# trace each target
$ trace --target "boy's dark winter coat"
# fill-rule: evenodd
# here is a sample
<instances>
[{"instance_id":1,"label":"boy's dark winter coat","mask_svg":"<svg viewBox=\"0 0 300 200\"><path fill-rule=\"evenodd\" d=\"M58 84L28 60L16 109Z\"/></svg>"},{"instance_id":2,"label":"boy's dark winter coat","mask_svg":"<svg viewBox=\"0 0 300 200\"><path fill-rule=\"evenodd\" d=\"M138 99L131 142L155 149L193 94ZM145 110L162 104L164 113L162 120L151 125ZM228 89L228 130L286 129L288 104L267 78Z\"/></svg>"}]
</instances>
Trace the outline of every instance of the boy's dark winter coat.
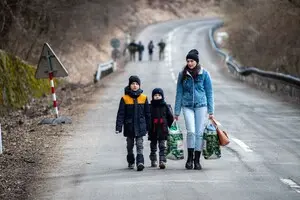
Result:
<instances>
[{"instance_id":1,"label":"boy's dark winter coat","mask_svg":"<svg viewBox=\"0 0 300 200\"><path fill-rule=\"evenodd\" d=\"M145 136L149 130L150 124L150 110L148 102L146 95L142 94L143 90L139 89L139 90L135 92L131 90L128 85L125 89L125 95L121 98L118 111L116 123L116 131L122 132L122 127L124 124L124 132L123 132L125 137L136 137Z\"/></svg>"},{"instance_id":2,"label":"boy's dark winter coat","mask_svg":"<svg viewBox=\"0 0 300 200\"><path fill-rule=\"evenodd\" d=\"M151 117L151 126L150 130L148 134L149 135L148 139L151 140L166 140L168 136L168 129L172 124L174 119L173 118L172 110L170 105L168 104L162 99L163 100L152 100L151 103L150 107Z\"/></svg>"}]
</instances>

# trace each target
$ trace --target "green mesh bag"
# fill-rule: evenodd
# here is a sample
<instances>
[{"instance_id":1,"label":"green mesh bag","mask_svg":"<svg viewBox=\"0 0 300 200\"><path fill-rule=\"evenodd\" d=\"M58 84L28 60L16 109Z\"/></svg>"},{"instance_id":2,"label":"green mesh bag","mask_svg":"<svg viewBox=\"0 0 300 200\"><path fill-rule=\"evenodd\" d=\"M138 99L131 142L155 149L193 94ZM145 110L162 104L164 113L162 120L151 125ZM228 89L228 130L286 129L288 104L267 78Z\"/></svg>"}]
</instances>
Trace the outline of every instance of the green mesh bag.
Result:
<instances>
[{"instance_id":1,"label":"green mesh bag","mask_svg":"<svg viewBox=\"0 0 300 200\"><path fill-rule=\"evenodd\" d=\"M210 122L209 122L204 131L203 138L203 155L205 159L219 159L221 156L221 151L220 147L219 140L215 126Z\"/></svg>"},{"instance_id":2,"label":"green mesh bag","mask_svg":"<svg viewBox=\"0 0 300 200\"><path fill-rule=\"evenodd\" d=\"M166 158L172 160L179 160L184 159L184 155L183 140L183 135L177 122L175 120L169 129L169 135L167 141L167 147Z\"/></svg>"}]
</instances>

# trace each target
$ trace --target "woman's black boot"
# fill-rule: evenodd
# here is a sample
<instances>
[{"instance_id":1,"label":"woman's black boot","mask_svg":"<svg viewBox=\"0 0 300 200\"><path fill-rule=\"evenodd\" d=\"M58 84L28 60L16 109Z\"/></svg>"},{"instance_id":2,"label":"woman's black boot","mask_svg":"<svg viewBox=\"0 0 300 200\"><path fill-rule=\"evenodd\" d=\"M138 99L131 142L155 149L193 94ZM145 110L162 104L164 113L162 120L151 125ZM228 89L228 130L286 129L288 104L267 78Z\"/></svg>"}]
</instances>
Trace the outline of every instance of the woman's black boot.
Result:
<instances>
[{"instance_id":1,"label":"woman's black boot","mask_svg":"<svg viewBox=\"0 0 300 200\"><path fill-rule=\"evenodd\" d=\"M194 169L197 170L201 170L202 168L201 163L200 165L200 161L201 151L195 151L194 165Z\"/></svg>"},{"instance_id":2,"label":"woman's black boot","mask_svg":"<svg viewBox=\"0 0 300 200\"><path fill-rule=\"evenodd\" d=\"M188 148L188 156L187 160L186 165L185 164L186 169L193 169L193 161L194 149L192 148Z\"/></svg>"}]
</instances>

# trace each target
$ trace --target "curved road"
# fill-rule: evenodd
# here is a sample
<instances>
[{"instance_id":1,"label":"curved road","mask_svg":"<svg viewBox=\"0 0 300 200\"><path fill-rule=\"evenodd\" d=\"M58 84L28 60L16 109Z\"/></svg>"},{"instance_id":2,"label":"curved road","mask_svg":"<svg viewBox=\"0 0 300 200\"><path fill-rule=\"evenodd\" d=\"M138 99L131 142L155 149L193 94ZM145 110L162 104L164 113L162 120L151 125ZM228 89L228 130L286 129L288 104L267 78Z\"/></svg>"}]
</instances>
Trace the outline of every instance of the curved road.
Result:
<instances>
[{"instance_id":1,"label":"curved road","mask_svg":"<svg viewBox=\"0 0 300 200\"><path fill-rule=\"evenodd\" d=\"M128 63L123 72L115 74L107 78L97 96L97 102L93 104L80 124L75 125L75 130L70 139L62 148L63 158L56 168L48 173L48 178L42 181L37 199L66 200L131 200L135 199L168 200L177 200L216 199L229 200L233 199L246 200L281 200L285 199L294 200L300 200L300 108L273 96L252 88L222 73L226 72L220 64L218 57L212 52L208 39L208 31L217 21L213 19L205 20L191 20L173 21L150 26L141 32L137 39L146 44L151 39L157 44L162 37L167 41L167 49L166 58L164 62L157 61L157 50L154 56L155 61L149 62L146 54L144 62ZM218 160L208 161L201 158L203 165L203 171L184 170L185 161L168 161L167 170L149 168L149 142L144 138L145 171L127 170L125 138L114 133L115 121L119 100L130 75L135 74L140 76L142 89L151 99L151 92L154 87L162 87L165 92L166 100L174 106L174 101L177 75L185 63L186 53L193 48L199 49L200 61L211 73L215 94L215 115L220 122L224 124L231 137L231 144L222 149L222 158ZM185 129L182 115L180 117L181 128Z\"/></svg>"}]
</instances>

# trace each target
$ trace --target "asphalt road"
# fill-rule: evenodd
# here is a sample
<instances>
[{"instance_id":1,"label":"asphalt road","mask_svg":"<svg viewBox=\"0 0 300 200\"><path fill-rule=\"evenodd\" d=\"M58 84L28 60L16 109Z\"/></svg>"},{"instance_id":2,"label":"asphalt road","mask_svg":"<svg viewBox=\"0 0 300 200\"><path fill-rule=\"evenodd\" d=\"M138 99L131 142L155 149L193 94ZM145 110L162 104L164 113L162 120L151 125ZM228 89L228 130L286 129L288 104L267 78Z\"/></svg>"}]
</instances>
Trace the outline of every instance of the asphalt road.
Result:
<instances>
[{"instance_id":1,"label":"asphalt road","mask_svg":"<svg viewBox=\"0 0 300 200\"><path fill-rule=\"evenodd\" d=\"M295 200L300 198L300 107L248 86L222 73L226 72L211 49L208 40L208 30L217 21L213 20L207 20L199 21L192 20L188 21L174 21L150 26L141 32L137 40L141 40L146 45L151 38L157 44L162 37L167 41L167 49L165 61L158 61L158 54L154 54L154 61L149 62L146 54L144 62L129 63L123 72L104 82L103 87L97 96L98 101L92 105L81 123L77 124L72 135L62 148L63 158L56 168L48 172L48 178L41 180L42 189L38 191L36 199L67 200L130 200L135 199L150 200L179 200L216 199L229 200L233 199L246 200ZM164 89L167 102L174 106L177 75L184 65L187 52L193 48L199 49L200 55L200 61L212 76L215 95L215 116L224 126L231 136L231 144L222 149L222 159L210 161L202 159L203 171L184 170L185 161L168 161L167 169L163 170L150 168L149 153L149 143L145 137L144 148L145 161L146 169L141 172L127 169L126 157L125 138L114 133L116 115L119 101L129 76L134 74L140 76L142 82L141 87L150 99L152 88L160 87ZM184 131L183 117L180 116L180 124Z\"/></svg>"}]
</instances>

